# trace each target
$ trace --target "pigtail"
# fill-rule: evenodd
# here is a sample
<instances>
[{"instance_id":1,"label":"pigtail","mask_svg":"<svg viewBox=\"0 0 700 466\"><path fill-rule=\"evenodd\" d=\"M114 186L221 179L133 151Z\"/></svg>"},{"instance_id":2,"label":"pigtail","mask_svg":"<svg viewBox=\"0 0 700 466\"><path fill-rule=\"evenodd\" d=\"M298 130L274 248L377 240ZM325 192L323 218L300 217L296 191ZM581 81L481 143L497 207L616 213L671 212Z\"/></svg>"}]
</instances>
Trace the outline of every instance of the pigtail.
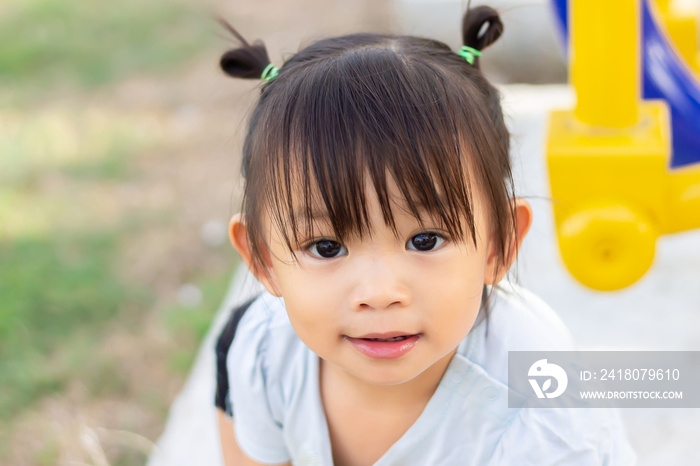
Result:
<instances>
[{"instance_id":1,"label":"pigtail","mask_svg":"<svg viewBox=\"0 0 700 466\"><path fill-rule=\"evenodd\" d=\"M220 67L226 74L232 77L248 79L260 79L270 62L265 46L262 41L258 40L251 45L225 20L219 19L220 24L241 44L241 47L229 50L223 54L220 60Z\"/></svg>"},{"instance_id":2,"label":"pigtail","mask_svg":"<svg viewBox=\"0 0 700 466\"><path fill-rule=\"evenodd\" d=\"M503 24L498 13L493 8L486 6L480 6L473 8L468 8L462 22L462 33L463 45L482 51L500 38L503 32ZM478 56L473 66L479 67Z\"/></svg>"}]
</instances>

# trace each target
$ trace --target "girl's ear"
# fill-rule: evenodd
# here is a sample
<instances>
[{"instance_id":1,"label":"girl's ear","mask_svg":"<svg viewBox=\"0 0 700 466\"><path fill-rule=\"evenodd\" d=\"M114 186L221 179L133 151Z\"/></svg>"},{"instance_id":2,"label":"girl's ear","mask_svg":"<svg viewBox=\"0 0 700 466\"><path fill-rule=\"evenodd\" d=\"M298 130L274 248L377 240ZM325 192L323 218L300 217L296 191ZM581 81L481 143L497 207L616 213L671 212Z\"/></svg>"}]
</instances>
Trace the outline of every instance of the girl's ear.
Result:
<instances>
[{"instance_id":1,"label":"girl's ear","mask_svg":"<svg viewBox=\"0 0 700 466\"><path fill-rule=\"evenodd\" d=\"M253 258L252 246L249 241L245 221L245 217L241 212L233 216L230 222L229 229L229 237L232 244L241 256L249 269L271 294L280 297L282 296L277 278L273 268L268 249L263 245L263 251L262 251L264 266L262 270L254 263Z\"/></svg>"},{"instance_id":2,"label":"girl's ear","mask_svg":"<svg viewBox=\"0 0 700 466\"><path fill-rule=\"evenodd\" d=\"M498 252L495 247L496 243L492 237L490 241L485 273L485 284L494 285L501 281L515 260L525 237L531 226L533 217L531 206L524 198L514 198L509 201L516 220L516 228L515 235L508 238L509 243L507 243L505 249L507 256L503 258L503 262L500 261Z\"/></svg>"}]
</instances>

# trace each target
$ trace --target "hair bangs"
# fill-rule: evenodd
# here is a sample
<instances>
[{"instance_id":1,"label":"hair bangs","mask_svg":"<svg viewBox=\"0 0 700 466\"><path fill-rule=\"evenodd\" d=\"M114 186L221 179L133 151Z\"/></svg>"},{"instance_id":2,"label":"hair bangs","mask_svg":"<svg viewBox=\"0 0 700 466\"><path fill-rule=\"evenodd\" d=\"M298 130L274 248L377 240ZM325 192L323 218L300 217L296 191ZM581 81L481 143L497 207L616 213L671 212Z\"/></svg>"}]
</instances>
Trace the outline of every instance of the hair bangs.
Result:
<instances>
[{"instance_id":1,"label":"hair bangs","mask_svg":"<svg viewBox=\"0 0 700 466\"><path fill-rule=\"evenodd\" d=\"M441 223L453 239L460 240L468 236L476 243L467 152L473 150L458 121L463 118L459 100L453 97L460 90L445 77L441 71L424 62L408 62L408 58L385 46L375 46L346 52L286 78L284 82L285 92L276 94L286 98L268 102L264 146L255 152L265 154L264 186L265 202L290 249L299 244L301 235L310 237L314 222L327 221L339 241L372 233L367 210L367 180L375 190L385 222L398 235L392 206L402 205L423 225L427 217ZM390 199L388 177L396 183L403 199Z\"/></svg>"}]
</instances>

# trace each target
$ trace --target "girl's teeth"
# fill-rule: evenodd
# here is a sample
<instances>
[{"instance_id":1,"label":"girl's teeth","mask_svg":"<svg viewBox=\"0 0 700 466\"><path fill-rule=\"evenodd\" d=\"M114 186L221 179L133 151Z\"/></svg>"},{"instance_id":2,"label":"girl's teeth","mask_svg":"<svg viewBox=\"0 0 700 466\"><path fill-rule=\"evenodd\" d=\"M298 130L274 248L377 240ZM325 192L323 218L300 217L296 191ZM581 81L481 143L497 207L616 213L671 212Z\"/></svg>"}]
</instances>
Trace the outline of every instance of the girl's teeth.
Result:
<instances>
[{"instance_id":1,"label":"girl's teeth","mask_svg":"<svg viewBox=\"0 0 700 466\"><path fill-rule=\"evenodd\" d=\"M398 336L400 337L395 337L387 339L369 338L368 339L368 340L375 341L384 341L388 342L393 341L398 341L403 340L407 338L407 336Z\"/></svg>"}]
</instances>

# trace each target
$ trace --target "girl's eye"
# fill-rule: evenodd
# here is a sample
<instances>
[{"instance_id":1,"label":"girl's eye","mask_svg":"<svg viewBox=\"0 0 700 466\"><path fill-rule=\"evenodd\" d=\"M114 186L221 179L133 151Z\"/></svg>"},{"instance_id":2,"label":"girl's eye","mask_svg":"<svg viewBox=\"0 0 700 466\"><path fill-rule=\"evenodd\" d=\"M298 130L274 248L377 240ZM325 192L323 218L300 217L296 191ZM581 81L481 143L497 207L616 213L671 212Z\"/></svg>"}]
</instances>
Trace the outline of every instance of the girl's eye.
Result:
<instances>
[{"instance_id":1,"label":"girl's eye","mask_svg":"<svg viewBox=\"0 0 700 466\"><path fill-rule=\"evenodd\" d=\"M407 249L422 251L430 251L442 245L445 241L444 237L434 232L423 232L411 237L407 243Z\"/></svg>"},{"instance_id":2,"label":"girl's eye","mask_svg":"<svg viewBox=\"0 0 700 466\"><path fill-rule=\"evenodd\" d=\"M315 256L322 258L334 258L348 253L346 248L338 242L331 240L321 240L313 243L307 247L308 251Z\"/></svg>"}]
</instances>

